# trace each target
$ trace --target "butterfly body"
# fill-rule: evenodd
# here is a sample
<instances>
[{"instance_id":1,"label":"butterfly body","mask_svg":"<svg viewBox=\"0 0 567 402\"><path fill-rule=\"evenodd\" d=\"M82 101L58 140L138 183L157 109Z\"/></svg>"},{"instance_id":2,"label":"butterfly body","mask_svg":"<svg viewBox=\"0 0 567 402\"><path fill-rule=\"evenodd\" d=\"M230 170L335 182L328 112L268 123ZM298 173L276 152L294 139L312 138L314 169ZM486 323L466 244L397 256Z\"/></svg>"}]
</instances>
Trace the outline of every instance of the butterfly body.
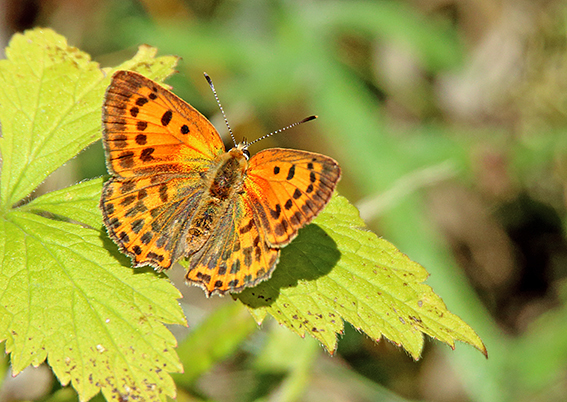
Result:
<instances>
[{"instance_id":1,"label":"butterfly body","mask_svg":"<svg viewBox=\"0 0 567 402\"><path fill-rule=\"evenodd\" d=\"M234 197L237 197L243 186L245 174L248 164L242 149L235 148L221 155L213 163L210 169L204 176L204 184L205 192L197 207L194 215L188 226L187 236L186 240L187 246L186 254L189 255L193 254L201 248L211 235L217 228L220 219L226 212L230 204L234 201Z\"/></svg>"},{"instance_id":2,"label":"butterfly body","mask_svg":"<svg viewBox=\"0 0 567 402\"><path fill-rule=\"evenodd\" d=\"M277 148L264 150L249 158L246 141L226 152L219 134L208 120L188 104L160 85L134 72L120 71L114 75L106 94L103 109L103 143L106 153L107 165L112 177L104 186L100 204L104 222L110 236L124 253L131 256L134 266L150 265L160 270L169 268L177 259L188 257L189 263L186 279L189 283L201 286L208 296L217 293L236 292L269 278L278 261L280 249L294 239L299 229L310 222L328 202L340 177L340 168L334 160L326 156L310 152Z\"/></svg>"}]
</instances>

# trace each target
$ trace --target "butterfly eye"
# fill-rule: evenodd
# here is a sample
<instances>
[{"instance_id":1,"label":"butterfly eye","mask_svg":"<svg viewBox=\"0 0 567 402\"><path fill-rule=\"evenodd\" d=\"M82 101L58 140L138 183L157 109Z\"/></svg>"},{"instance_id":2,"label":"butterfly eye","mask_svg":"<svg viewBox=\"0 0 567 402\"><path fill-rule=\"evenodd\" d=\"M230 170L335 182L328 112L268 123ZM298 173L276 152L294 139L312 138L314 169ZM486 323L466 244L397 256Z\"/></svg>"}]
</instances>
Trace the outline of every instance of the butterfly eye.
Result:
<instances>
[{"instance_id":1,"label":"butterfly eye","mask_svg":"<svg viewBox=\"0 0 567 402\"><path fill-rule=\"evenodd\" d=\"M247 161L248 160L250 159L250 152L246 149L245 149L242 151Z\"/></svg>"}]
</instances>

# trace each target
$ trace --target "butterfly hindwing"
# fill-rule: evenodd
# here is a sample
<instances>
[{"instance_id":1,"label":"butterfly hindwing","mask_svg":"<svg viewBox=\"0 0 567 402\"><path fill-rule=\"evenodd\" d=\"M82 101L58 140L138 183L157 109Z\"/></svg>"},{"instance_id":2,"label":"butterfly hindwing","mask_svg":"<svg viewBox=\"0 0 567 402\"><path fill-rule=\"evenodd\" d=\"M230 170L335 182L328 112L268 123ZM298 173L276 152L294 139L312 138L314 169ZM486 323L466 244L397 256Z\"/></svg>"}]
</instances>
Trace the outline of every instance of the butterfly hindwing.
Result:
<instances>
[{"instance_id":1,"label":"butterfly hindwing","mask_svg":"<svg viewBox=\"0 0 567 402\"><path fill-rule=\"evenodd\" d=\"M131 257L135 266L151 265L161 270L170 267L172 263L186 254L187 245L184 240L185 223L189 221L203 193L202 185L198 181L176 178L169 174L158 174L151 177L121 179L113 178L105 183L101 200L104 222L110 235L125 253Z\"/></svg>"},{"instance_id":2,"label":"butterfly hindwing","mask_svg":"<svg viewBox=\"0 0 567 402\"><path fill-rule=\"evenodd\" d=\"M265 235L259 226L244 199L241 195L236 194L228 209L214 231L214 241L209 241L198 251L189 257L189 265L186 277L189 282L199 285L204 289L208 296L215 293L223 294L228 291L237 292L248 286L252 286L262 280L269 278L278 261L279 255L279 249L273 248L266 242Z\"/></svg>"},{"instance_id":3,"label":"butterfly hindwing","mask_svg":"<svg viewBox=\"0 0 567 402\"><path fill-rule=\"evenodd\" d=\"M245 190L244 195L248 200L264 231L268 242L273 246L282 246L287 244L296 236L298 229L312 221L328 202L340 177L341 171L339 165L331 158L319 154L296 150L272 148L260 152L251 158L245 181Z\"/></svg>"}]
</instances>

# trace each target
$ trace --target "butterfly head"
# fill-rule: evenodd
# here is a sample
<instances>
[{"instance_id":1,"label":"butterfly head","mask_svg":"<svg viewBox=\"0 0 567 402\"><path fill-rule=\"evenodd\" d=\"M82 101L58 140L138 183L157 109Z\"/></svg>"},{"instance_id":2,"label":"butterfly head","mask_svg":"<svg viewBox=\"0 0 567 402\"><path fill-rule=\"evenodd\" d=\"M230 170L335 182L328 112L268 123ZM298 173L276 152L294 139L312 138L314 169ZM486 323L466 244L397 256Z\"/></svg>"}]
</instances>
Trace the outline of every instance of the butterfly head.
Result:
<instances>
[{"instance_id":1,"label":"butterfly head","mask_svg":"<svg viewBox=\"0 0 567 402\"><path fill-rule=\"evenodd\" d=\"M250 158L250 153L248 149L249 144L250 145L245 138L233 148L233 150L237 150L241 152L246 159L247 160L251 159Z\"/></svg>"}]
</instances>

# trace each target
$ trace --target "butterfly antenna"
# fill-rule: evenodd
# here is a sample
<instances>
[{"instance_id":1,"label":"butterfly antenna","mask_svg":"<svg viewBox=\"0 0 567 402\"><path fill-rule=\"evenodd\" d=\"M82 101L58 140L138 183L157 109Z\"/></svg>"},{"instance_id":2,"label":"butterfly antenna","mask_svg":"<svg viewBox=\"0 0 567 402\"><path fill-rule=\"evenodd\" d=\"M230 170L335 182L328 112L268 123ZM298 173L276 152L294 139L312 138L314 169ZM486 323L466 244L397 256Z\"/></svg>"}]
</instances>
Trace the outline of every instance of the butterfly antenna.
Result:
<instances>
[{"instance_id":1,"label":"butterfly antenna","mask_svg":"<svg viewBox=\"0 0 567 402\"><path fill-rule=\"evenodd\" d=\"M237 145L234 135L226 117L224 110L221 104L216 91L212 80L208 74L204 72L204 75L213 93L220 110L224 119L224 120L235 146Z\"/></svg>"},{"instance_id":2,"label":"butterfly antenna","mask_svg":"<svg viewBox=\"0 0 567 402\"><path fill-rule=\"evenodd\" d=\"M312 120L316 119L318 116L314 115L307 117L302 120L270 133L263 136L245 145L247 146L247 147L259 141L269 137L275 134L277 134L294 127Z\"/></svg>"}]
</instances>

